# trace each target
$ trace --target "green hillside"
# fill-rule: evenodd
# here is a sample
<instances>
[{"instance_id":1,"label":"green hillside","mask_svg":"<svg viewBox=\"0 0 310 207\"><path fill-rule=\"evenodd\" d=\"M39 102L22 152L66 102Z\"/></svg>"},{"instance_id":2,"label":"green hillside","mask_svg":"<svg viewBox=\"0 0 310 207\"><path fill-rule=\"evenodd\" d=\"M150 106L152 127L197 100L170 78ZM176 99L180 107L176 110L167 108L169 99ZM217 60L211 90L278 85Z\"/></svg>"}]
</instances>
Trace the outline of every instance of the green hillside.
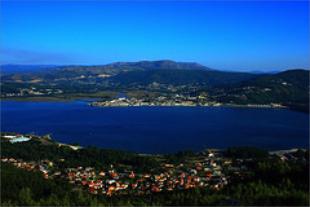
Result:
<instances>
[{"instance_id":1,"label":"green hillside","mask_svg":"<svg viewBox=\"0 0 310 207\"><path fill-rule=\"evenodd\" d=\"M185 95L193 95L203 93L208 94L208 100L215 101L226 104L269 104L273 103L288 106L292 108L304 111L309 111L309 71L301 69L289 70L274 74L257 74L237 72L229 72L214 70L196 63L178 62L167 60L159 61L119 62L110 64L95 66L57 66L40 70L36 68L32 71L28 68L20 72L2 74L1 79L1 87L2 97L11 96L29 96L36 92L43 96L58 96L65 97L74 94L79 94L85 97L91 94L98 94L91 96L100 98L100 94L107 91L119 92L120 91L144 91L144 93L150 93L153 91L159 93L179 93Z\"/></svg>"},{"instance_id":2,"label":"green hillside","mask_svg":"<svg viewBox=\"0 0 310 207\"><path fill-rule=\"evenodd\" d=\"M264 75L251 80L245 81L241 83L237 84L233 87L226 87L220 88L213 93L214 97L215 95L219 101L235 103L240 104L260 104L277 103L281 103L285 105L299 108L303 110L307 110L309 106L309 78L310 72L307 70L303 70L299 69L297 70L290 70L270 75Z\"/></svg>"},{"instance_id":3,"label":"green hillside","mask_svg":"<svg viewBox=\"0 0 310 207\"><path fill-rule=\"evenodd\" d=\"M130 85L146 85L151 84L155 82L161 84L183 85L190 84L194 84L203 85L211 87L218 85L231 84L236 83L253 78L257 75L246 73L242 73L226 72L211 70L183 70L173 69L167 70L160 69L156 70L138 71L124 72L119 74L111 78L110 81L118 84L123 86Z\"/></svg>"}]
</instances>

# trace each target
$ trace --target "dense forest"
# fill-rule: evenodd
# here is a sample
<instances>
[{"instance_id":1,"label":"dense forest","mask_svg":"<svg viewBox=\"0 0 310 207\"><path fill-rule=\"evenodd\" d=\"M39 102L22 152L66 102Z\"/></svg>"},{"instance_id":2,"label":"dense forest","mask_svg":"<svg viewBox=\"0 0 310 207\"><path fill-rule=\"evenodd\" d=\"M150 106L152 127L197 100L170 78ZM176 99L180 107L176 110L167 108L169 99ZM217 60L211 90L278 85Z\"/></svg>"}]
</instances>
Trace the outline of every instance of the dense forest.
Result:
<instances>
[{"instance_id":1,"label":"dense forest","mask_svg":"<svg viewBox=\"0 0 310 207\"><path fill-rule=\"evenodd\" d=\"M11 157L18 158L22 159L26 161L38 161L46 159L50 160L55 162L62 167L67 167L84 166L82 167L92 166L96 168L104 168L108 167L112 163L116 163L122 166L134 166L134 170L139 172L148 170L153 169L159 166L159 162L155 158L148 156L139 156L138 154L130 152L95 148L97 147L89 147L83 148L77 151L72 149L67 146L58 147L57 145L53 144L40 144L40 141L34 140L24 143L20 143L12 144L8 142L1 142L1 156L6 157ZM66 159L63 161L58 161L61 159Z\"/></svg>"}]
</instances>

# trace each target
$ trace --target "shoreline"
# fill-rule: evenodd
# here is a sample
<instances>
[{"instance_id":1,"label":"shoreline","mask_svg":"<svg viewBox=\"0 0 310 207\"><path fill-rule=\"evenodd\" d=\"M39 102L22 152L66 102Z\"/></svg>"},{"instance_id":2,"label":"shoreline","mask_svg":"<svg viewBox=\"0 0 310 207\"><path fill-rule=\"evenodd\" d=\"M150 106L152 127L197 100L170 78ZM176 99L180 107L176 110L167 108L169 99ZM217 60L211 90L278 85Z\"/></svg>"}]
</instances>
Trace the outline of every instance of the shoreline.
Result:
<instances>
[{"instance_id":1,"label":"shoreline","mask_svg":"<svg viewBox=\"0 0 310 207\"><path fill-rule=\"evenodd\" d=\"M243 107L264 108L288 108L287 106L275 103L263 104L235 104L219 102L211 102L204 104L206 105L194 104L190 104L192 105L180 103L176 104L160 104L148 103L136 104L116 105L118 104L112 105L96 105L105 102L110 102L108 101L99 101L97 100L101 97L93 96L74 95L74 94L71 96L65 96L67 97L61 96L40 96L18 97L2 97L1 96L0 101L25 101L40 102L57 101L66 102L70 101L87 100L92 100L91 105L91 106L102 107L130 107L135 106L133 107L146 106L162 106L167 107L165 106L178 107L178 106L185 107L210 107L208 106L217 107L225 106L238 107Z\"/></svg>"},{"instance_id":2,"label":"shoreline","mask_svg":"<svg viewBox=\"0 0 310 207\"><path fill-rule=\"evenodd\" d=\"M60 97L48 97L44 96L40 97L41 96L33 97L10 97L0 98L0 105L2 101L30 102L61 102L65 103L77 101L85 101L89 106L94 107L222 107L235 108L239 108L260 109L258 108L267 109L287 109L293 111L305 113L309 114L309 112L307 111L295 109L294 107L278 104L273 103L267 104L235 104L215 102L206 105L192 104L194 105L182 104L142 104L138 104L132 105L134 104L118 105L105 105L95 104L102 101L98 101L99 97L94 96L72 95L74 96Z\"/></svg>"},{"instance_id":3,"label":"shoreline","mask_svg":"<svg viewBox=\"0 0 310 207\"><path fill-rule=\"evenodd\" d=\"M49 136L43 135L44 136L33 134L26 134L15 132L0 132L1 138L2 141L4 139L9 141L12 138L7 138L4 136L16 136L17 139L20 136L28 138L30 142L32 140L39 141L43 144L54 144L58 146L59 147L64 147L62 146L68 147L75 151L77 151L81 149L88 148L88 146L83 146L79 144L75 145L76 144L70 144L58 141ZM307 148L305 147L293 147L289 148L269 149L265 149L261 147L253 146L229 146L231 147L221 148L216 148L212 147L208 148L205 148L201 150L189 150L195 153L199 153L207 151L221 152L225 151L230 148L256 148L258 149L267 151L270 155L275 154L281 154L289 152L295 152L299 150L307 150ZM104 150L113 150L123 152L128 152L136 154L142 156L155 156L172 155L185 150L180 150L176 152L164 153L149 153L133 151L129 151L124 149L118 149L108 148L97 146L91 146L93 147Z\"/></svg>"},{"instance_id":4,"label":"shoreline","mask_svg":"<svg viewBox=\"0 0 310 207\"><path fill-rule=\"evenodd\" d=\"M84 101L90 100L94 100L99 98L93 97L86 97L80 96L82 97L70 97L66 98L62 97L26 97L20 98L22 97L2 98L1 97L0 102L5 101L9 101L26 102L69 102L81 100L86 100Z\"/></svg>"},{"instance_id":5,"label":"shoreline","mask_svg":"<svg viewBox=\"0 0 310 207\"><path fill-rule=\"evenodd\" d=\"M59 97L28 97L22 98L16 97L14 98L2 98L0 99L0 103L3 101L7 101L28 102L65 102L63 103L78 101L83 101L88 102L87 106L88 105L92 107L109 107L113 108L120 107L120 108L127 107L220 107L241 108L263 108L284 109L290 109L290 107L282 105L262 104L263 105L255 104L249 104L245 105L239 104L234 104L218 103L211 105L188 105L184 104L170 105L157 104L157 105L153 104L143 105L97 105L93 103L96 103L95 98L89 97L71 97L67 98ZM292 110L295 111L297 110Z\"/></svg>"},{"instance_id":6,"label":"shoreline","mask_svg":"<svg viewBox=\"0 0 310 207\"><path fill-rule=\"evenodd\" d=\"M285 106L281 106L263 105L242 105L230 104L212 105L125 105L127 106L122 105L106 106L94 105L88 104L93 107L111 108L115 108L120 107L118 108L131 107L190 107L194 108L213 107L219 107L238 108L274 108L280 109L278 108L285 109L289 109L289 107Z\"/></svg>"}]
</instances>

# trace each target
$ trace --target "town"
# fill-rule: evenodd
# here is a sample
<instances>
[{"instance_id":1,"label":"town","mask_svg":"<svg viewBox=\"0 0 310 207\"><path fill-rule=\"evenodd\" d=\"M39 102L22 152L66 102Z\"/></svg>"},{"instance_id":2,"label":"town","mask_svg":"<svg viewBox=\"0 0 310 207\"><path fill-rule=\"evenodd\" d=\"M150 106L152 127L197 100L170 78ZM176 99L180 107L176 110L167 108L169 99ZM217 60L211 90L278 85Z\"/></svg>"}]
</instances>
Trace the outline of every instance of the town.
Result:
<instances>
[{"instance_id":1,"label":"town","mask_svg":"<svg viewBox=\"0 0 310 207\"><path fill-rule=\"evenodd\" d=\"M1 158L1 161L13 164L14 166L28 170L36 170L42 172L45 179L65 179L70 183L79 186L85 187L91 194L103 194L110 196L113 194L127 194L132 193L140 195L165 191L171 191L177 189L184 189L208 187L215 189L219 189L228 183L226 176L221 171L222 167L213 159L206 159L205 163L197 163L192 168L184 169L183 163L177 166L170 164L163 164L161 173L157 174L144 173L142 174L136 173L132 171L126 172L119 172L114 168L112 163L108 170L103 170L98 171L92 167L88 167L84 168L80 166L73 168L60 169L52 162L48 160L43 160L39 163L35 162L26 162L20 159L8 158Z\"/></svg>"},{"instance_id":2,"label":"town","mask_svg":"<svg viewBox=\"0 0 310 207\"><path fill-rule=\"evenodd\" d=\"M86 190L91 194L106 195L106 196L131 194L142 195L160 192L179 190L184 190L198 188L208 188L214 190L219 190L233 180L245 178L250 172L245 164L251 158L243 159L234 159L224 156L224 150L209 149L199 153L189 159L183 160L176 163L169 163L164 157L160 157L161 160L159 169L148 172L136 172L129 168L118 168L118 163L110 163L109 167L103 169L92 166L61 167L61 163L66 161L66 157L62 158L56 161L45 159L38 161L25 161L21 158L7 157L1 157L1 162L11 164L18 168L21 168L30 171L39 171L45 179L59 179L67 181L71 184ZM1 134L1 142L8 142L13 145L25 143L38 138L38 136L33 136L17 134ZM293 154L298 150L296 149L285 151L281 151L269 152L270 156L276 156L284 162L289 161L295 161L298 159ZM71 150L77 151L81 148L68 145ZM61 148L64 144L58 144Z\"/></svg>"},{"instance_id":3,"label":"town","mask_svg":"<svg viewBox=\"0 0 310 207\"><path fill-rule=\"evenodd\" d=\"M187 96L179 94L177 94L172 96L166 97L168 96L161 96L152 98L146 97L142 98L130 97L132 98L125 97L121 97L110 100L100 101L96 101L90 104L93 106L219 106L222 104L213 101L209 101L208 102L207 97L203 96Z\"/></svg>"},{"instance_id":4,"label":"town","mask_svg":"<svg viewBox=\"0 0 310 207\"><path fill-rule=\"evenodd\" d=\"M221 106L240 107L266 108L284 108L284 106L280 104L275 103L265 104L248 104L244 105L232 104L225 104L218 102L214 101L210 101L207 97L199 95L200 96L188 96L177 94L172 96L166 97L168 96L161 96L152 98L146 97L148 98L141 98L131 97L132 98L125 97L121 97L110 100L95 101L89 104L92 106L109 107L133 106L187 106L191 107L196 106L210 106L217 107Z\"/></svg>"},{"instance_id":5,"label":"town","mask_svg":"<svg viewBox=\"0 0 310 207\"><path fill-rule=\"evenodd\" d=\"M63 94L63 90L59 89L49 88L42 88L30 87L28 88L19 88L15 90L14 91L1 93L1 98L20 97L29 97L34 96L32 97L41 96L47 96Z\"/></svg>"},{"instance_id":6,"label":"town","mask_svg":"<svg viewBox=\"0 0 310 207\"><path fill-rule=\"evenodd\" d=\"M233 100L227 101L225 97L229 96L230 98L235 99L242 98L237 94L228 94L220 89L215 89L211 92L203 91L197 86L189 85L174 86L165 84L160 84L155 82L145 87L145 88L138 86L128 89L124 92L117 90L98 91L98 88L94 87L91 91L84 89L80 91L78 90L68 88L58 88L54 86L31 86L26 87L22 86L12 90L13 87L5 86L1 94L1 98L8 99L21 99L36 100L40 99L44 100L93 99L95 100L88 105L94 106L107 107L138 106L182 106L186 107L191 106L202 106L221 107L219 106L236 107L263 108L288 108L280 102L274 102L258 103L246 101L244 103L232 101ZM266 93L271 91L270 87L261 89L254 87L244 87L242 88L233 90L248 90L252 92ZM186 87L187 92L183 92ZM287 85L284 81L282 84ZM121 96L118 94L124 94Z\"/></svg>"}]
</instances>

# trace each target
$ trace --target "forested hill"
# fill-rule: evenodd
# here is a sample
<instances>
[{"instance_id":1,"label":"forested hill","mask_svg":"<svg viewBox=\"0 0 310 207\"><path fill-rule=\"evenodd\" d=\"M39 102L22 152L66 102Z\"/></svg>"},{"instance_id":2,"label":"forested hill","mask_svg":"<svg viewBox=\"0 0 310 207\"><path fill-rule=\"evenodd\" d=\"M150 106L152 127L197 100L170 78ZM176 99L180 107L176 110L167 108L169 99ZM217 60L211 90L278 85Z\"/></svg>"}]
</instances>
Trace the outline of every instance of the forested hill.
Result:
<instances>
[{"instance_id":1,"label":"forested hill","mask_svg":"<svg viewBox=\"0 0 310 207\"><path fill-rule=\"evenodd\" d=\"M249 73L226 72L213 70L187 70L169 69L171 70L157 69L159 70L135 71L127 72L123 72L113 77L109 80L114 83L122 86L131 85L148 85L154 83L164 84L179 85L195 84L200 85L211 87L220 85L238 83L242 81L251 79L257 76Z\"/></svg>"},{"instance_id":2,"label":"forested hill","mask_svg":"<svg viewBox=\"0 0 310 207\"><path fill-rule=\"evenodd\" d=\"M91 75L89 74L97 75L102 73L111 75L115 75L121 72L125 72L137 70L139 71L152 70L168 70L172 69L185 70L212 70L205 66L192 62L177 62L169 60L159 60L157 61L149 61L127 62L117 62L109 64L103 65L90 65L86 66L82 65L66 65L62 66L50 65L3 65L0 67L2 73L6 74L19 73L23 73L27 72L29 76L30 75L36 76L53 73L54 74L67 72L71 72L74 74L84 75L86 74ZM51 71L46 69L54 69Z\"/></svg>"},{"instance_id":3,"label":"forested hill","mask_svg":"<svg viewBox=\"0 0 310 207\"><path fill-rule=\"evenodd\" d=\"M290 70L274 74L263 75L259 77L249 80L241 82L233 87L224 87L217 91L218 93L214 96L217 96L218 100L225 102L231 102L239 104L249 103L254 104L279 103L301 110L305 111L309 111L309 77L310 73L308 70L297 69L293 70Z\"/></svg>"},{"instance_id":4,"label":"forested hill","mask_svg":"<svg viewBox=\"0 0 310 207\"><path fill-rule=\"evenodd\" d=\"M140 91L164 93L189 95L202 93L207 94L210 101L233 104L267 104L276 103L280 104L304 111L309 111L309 70L297 69L289 70L273 74L260 74L237 72L230 72L211 69L196 63L182 62L176 62L168 60L162 60L160 61L120 62L98 66L51 66L44 69L41 67L36 67L32 70L28 67L20 72L8 73L1 73L1 87L2 97L27 96L34 94L38 94L41 96L67 96L71 94L81 94L100 93L104 91ZM23 68L19 66L16 68Z\"/></svg>"},{"instance_id":5,"label":"forested hill","mask_svg":"<svg viewBox=\"0 0 310 207\"><path fill-rule=\"evenodd\" d=\"M61 84L69 84L71 81L71 85L76 83L85 84L108 85L126 87L129 85L146 85L154 83L177 85L202 85L210 87L217 85L230 84L250 79L257 76L256 74L233 72L225 72L211 69L197 63L185 62L176 62L169 60L162 60L158 61L121 62L104 65L92 66L59 66L42 68L44 66L34 67L32 71L28 66L3 66L1 77L3 82L16 83ZM7 72L11 70L16 72Z\"/></svg>"},{"instance_id":6,"label":"forested hill","mask_svg":"<svg viewBox=\"0 0 310 207\"><path fill-rule=\"evenodd\" d=\"M167 70L171 69L188 70L210 70L210 68L194 62L177 62L169 60L161 60L157 61L149 61L129 62L118 62L106 65L105 67L108 68L132 68L144 70L164 69Z\"/></svg>"}]
</instances>

